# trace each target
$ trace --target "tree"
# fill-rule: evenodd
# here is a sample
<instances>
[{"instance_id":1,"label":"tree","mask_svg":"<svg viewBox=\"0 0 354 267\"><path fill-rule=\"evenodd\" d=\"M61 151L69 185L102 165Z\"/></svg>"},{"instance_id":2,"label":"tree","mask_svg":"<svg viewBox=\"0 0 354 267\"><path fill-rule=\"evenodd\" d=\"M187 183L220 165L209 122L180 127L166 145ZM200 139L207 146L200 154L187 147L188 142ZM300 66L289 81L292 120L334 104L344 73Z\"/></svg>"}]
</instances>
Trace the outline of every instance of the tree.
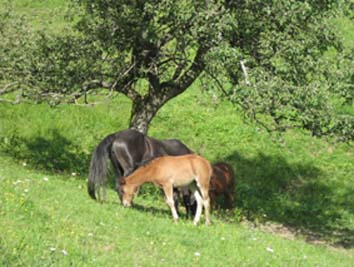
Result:
<instances>
[{"instance_id":1,"label":"tree","mask_svg":"<svg viewBox=\"0 0 354 267\"><path fill-rule=\"evenodd\" d=\"M225 79L220 84L231 82L231 86L223 88L224 94L230 100L243 110L248 117L256 121L270 131L284 131L290 128L306 128L315 136L332 135L343 141L354 140L354 117L349 113L343 112L342 105L348 105L352 106L354 94L354 70L353 51L345 48L334 26L334 18L341 16L348 10L344 1L255 1L230 1L229 7L234 15L233 26L230 32L227 45L218 47L208 54L209 58L209 72L223 74Z\"/></svg>"},{"instance_id":2,"label":"tree","mask_svg":"<svg viewBox=\"0 0 354 267\"><path fill-rule=\"evenodd\" d=\"M20 51L24 61L17 65L9 60L10 66L0 67L0 80L5 81L7 85L2 93L21 89L21 96L39 101L48 100L55 104L64 101L74 101L95 92L105 90L110 94L114 92L123 93L132 100L130 127L147 133L149 123L163 105L189 88L191 84L203 74L207 74L229 100L249 116L271 130L284 130L291 127L300 127L308 129L316 136L335 133L346 139L353 139L353 117L339 118L331 109L331 98L344 92L339 85L349 80L350 72L340 77L334 75L340 67L329 69L329 60L324 56L332 49L342 56L342 46L328 23L330 17L335 17L338 11L345 9L345 2L325 0L313 1L248 1L244 0L232 1L175 1L167 0L161 1L123 0L111 1L93 0L77 0L82 12L75 17L76 23L72 30L60 35L44 34L33 36ZM21 76L21 83L10 83L17 78ZM329 82L335 76L338 84ZM351 61L345 60L347 66Z\"/></svg>"},{"instance_id":3,"label":"tree","mask_svg":"<svg viewBox=\"0 0 354 267\"><path fill-rule=\"evenodd\" d=\"M132 100L132 108L130 126L146 133L150 122L156 113L165 103L183 92L197 79L204 69L204 56L214 45L225 10L220 3L210 3L198 1L111 1L87 1L83 0L78 2L86 10L77 24L74 32L65 36L51 36L43 35L38 39L36 50L30 54L34 56L30 65L31 83L37 87L34 96L42 98L50 97L52 101L61 101L66 98L76 99L90 92L104 88L111 92L121 92ZM145 82L147 88L142 90L136 85L140 82ZM34 93L33 88L25 93Z\"/></svg>"}]
</instances>

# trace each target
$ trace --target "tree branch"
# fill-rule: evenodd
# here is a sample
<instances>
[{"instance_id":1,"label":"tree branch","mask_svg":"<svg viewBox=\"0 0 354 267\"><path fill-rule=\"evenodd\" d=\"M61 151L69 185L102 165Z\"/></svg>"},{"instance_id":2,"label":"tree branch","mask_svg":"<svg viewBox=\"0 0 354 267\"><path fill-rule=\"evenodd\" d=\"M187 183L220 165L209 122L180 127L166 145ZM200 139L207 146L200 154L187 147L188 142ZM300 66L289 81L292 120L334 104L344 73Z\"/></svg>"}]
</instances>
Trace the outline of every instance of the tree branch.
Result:
<instances>
[{"instance_id":1,"label":"tree branch","mask_svg":"<svg viewBox=\"0 0 354 267\"><path fill-rule=\"evenodd\" d=\"M203 71L207 72L205 73L210 76L215 82L224 95L225 96L229 95L228 94L224 88L222 84L217 77L206 69Z\"/></svg>"},{"instance_id":2,"label":"tree branch","mask_svg":"<svg viewBox=\"0 0 354 267\"><path fill-rule=\"evenodd\" d=\"M241 59L240 63L243 74L244 74L245 83L248 87L250 84L250 83L248 79L248 74L247 69L244 63L246 61L242 60Z\"/></svg>"},{"instance_id":3,"label":"tree branch","mask_svg":"<svg viewBox=\"0 0 354 267\"><path fill-rule=\"evenodd\" d=\"M16 99L15 101L14 99L14 101L2 98L0 98L0 102L11 103L9 104L15 105L20 103L21 101L21 97L17 96Z\"/></svg>"},{"instance_id":4,"label":"tree branch","mask_svg":"<svg viewBox=\"0 0 354 267\"><path fill-rule=\"evenodd\" d=\"M178 79L174 80L167 81L161 84L161 88L165 91L165 95L166 101L184 92L197 78L201 74L205 67L204 59L203 58L205 54L210 50L210 46L205 46L201 45L198 49L195 57L194 58L193 62L189 68L189 69L185 71L183 75L181 75Z\"/></svg>"},{"instance_id":5,"label":"tree branch","mask_svg":"<svg viewBox=\"0 0 354 267\"><path fill-rule=\"evenodd\" d=\"M13 86L19 83L17 82L13 82L11 83L10 83L4 86L0 91L0 95L2 95L13 92L19 89L17 88L10 88Z\"/></svg>"}]
</instances>

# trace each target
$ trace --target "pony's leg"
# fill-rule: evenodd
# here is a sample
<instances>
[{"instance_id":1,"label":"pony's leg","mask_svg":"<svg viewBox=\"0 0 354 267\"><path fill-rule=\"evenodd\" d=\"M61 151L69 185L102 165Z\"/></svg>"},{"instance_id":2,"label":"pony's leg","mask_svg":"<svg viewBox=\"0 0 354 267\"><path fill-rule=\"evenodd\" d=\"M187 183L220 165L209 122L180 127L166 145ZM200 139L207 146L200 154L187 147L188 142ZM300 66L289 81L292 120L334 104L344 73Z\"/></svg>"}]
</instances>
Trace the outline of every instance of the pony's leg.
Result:
<instances>
[{"instance_id":1,"label":"pony's leg","mask_svg":"<svg viewBox=\"0 0 354 267\"><path fill-rule=\"evenodd\" d=\"M177 213L179 216L179 208L178 210L179 203L179 193L177 188L174 188L173 191L173 195L174 205Z\"/></svg>"},{"instance_id":2,"label":"pony's leg","mask_svg":"<svg viewBox=\"0 0 354 267\"><path fill-rule=\"evenodd\" d=\"M192 199L191 194L191 193L188 187L185 186L178 189L181 194L182 194L183 202L184 205L186 210L186 218L189 218L189 216L194 217L195 213L195 210L193 213L193 206L192 208L193 203L192 203L194 199Z\"/></svg>"},{"instance_id":3,"label":"pony's leg","mask_svg":"<svg viewBox=\"0 0 354 267\"><path fill-rule=\"evenodd\" d=\"M209 193L211 205L214 211L215 210L217 209L217 196L215 192L214 191L210 191Z\"/></svg>"},{"instance_id":4,"label":"pony's leg","mask_svg":"<svg viewBox=\"0 0 354 267\"><path fill-rule=\"evenodd\" d=\"M118 143L114 143L112 147L112 154L111 158L113 158L113 156L120 166L122 170L121 174L122 173L124 177L130 174L134 169L134 162L130 150L129 152L129 148L124 145L122 145Z\"/></svg>"},{"instance_id":5,"label":"pony's leg","mask_svg":"<svg viewBox=\"0 0 354 267\"><path fill-rule=\"evenodd\" d=\"M230 207L233 211L235 204L235 198L234 194L236 193L232 192L228 192L228 196L230 205Z\"/></svg>"},{"instance_id":6,"label":"pony's leg","mask_svg":"<svg viewBox=\"0 0 354 267\"><path fill-rule=\"evenodd\" d=\"M190 195L190 205L189 209L190 207L191 217L195 218L194 217L196 213L197 205L197 203L195 199L194 195L191 194L191 192L189 193Z\"/></svg>"},{"instance_id":7,"label":"pony's leg","mask_svg":"<svg viewBox=\"0 0 354 267\"><path fill-rule=\"evenodd\" d=\"M115 188L118 195L120 198L119 192L120 180L122 177L122 173L121 168L119 162L116 157L113 151L112 152L111 150L109 155L113 168L113 169L115 173L116 178L115 179Z\"/></svg>"},{"instance_id":8,"label":"pony's leg","mask_svg":"<svg viewBox=\"0 0 354 267\"><path fill-rule=\"evenodd\" d=\"M209 190L201 189L202 197L203 204L205 211L205 218L206 222L205 222L208 226L210 223L210 200L209 196L208 191Z\"/></svg>"},{"instance_id":9,"label":"pony's leg","mask_svg":"<svg viewBox=\"0 0 354 267\"><path fill-rule=\"evenodd\" d=\"M163 189L165 193L166 198L166 202L170 208L171 210L174 221L177 222L178 218L178 215L175 207L173 195L173 186L171 185L165 185L163 188Z\"/></svg>"},{"instance_id":10,"label":"pony's leg","mask_svg":"<svg viewBox=\"0 0 354 267\"><path fill-rule=\"evenodd\" d=\"M197 203L197 208L194 219L194 225L197 225L200 219L200 215L201 217L203 203L202 202L202 198L197 190L194 191L194 196Z\"/></svg>"}]
</instances>

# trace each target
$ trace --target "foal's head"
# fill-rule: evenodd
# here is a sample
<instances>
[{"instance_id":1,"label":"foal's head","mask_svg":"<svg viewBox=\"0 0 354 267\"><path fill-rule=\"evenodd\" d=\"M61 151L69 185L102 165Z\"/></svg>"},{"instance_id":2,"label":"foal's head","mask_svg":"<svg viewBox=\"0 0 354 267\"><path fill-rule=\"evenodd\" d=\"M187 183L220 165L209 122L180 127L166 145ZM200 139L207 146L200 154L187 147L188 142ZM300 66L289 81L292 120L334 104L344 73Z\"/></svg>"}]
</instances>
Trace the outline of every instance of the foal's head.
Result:
<instances>
[{"instance_id":1,"label":"foal's head","mask_svg":"<svg viewBox=\"0 0 354 267\"><path fill-rule=\"evenodd\" d=\"M124 207L129 207L132 205L132 201L134 196L135 190L134 186L127 184L124 178L120 180L119 194L121 202Z\"/></svg>"}]
</instances>

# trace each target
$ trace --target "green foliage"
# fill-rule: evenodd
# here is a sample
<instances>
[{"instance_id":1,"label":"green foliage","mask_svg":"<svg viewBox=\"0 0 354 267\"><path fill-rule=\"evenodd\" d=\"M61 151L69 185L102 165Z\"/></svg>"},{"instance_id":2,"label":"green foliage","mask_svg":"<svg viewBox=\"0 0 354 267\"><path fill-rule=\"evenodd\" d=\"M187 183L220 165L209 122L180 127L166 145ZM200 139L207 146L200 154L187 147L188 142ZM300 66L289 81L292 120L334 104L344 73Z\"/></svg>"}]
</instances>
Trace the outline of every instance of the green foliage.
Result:
<instances>
[{"instance_id":1,"label":"green foliage","mask_svg":"<svg viewBox=\"0 0 354 267\"><path fill-rule=\"evenodd\" d=\"M98 48L88 39L82 36L68 33L55 36L41 35L37 42L36 50L33 54L32 66L27 70L31 72L31 78L37 86L28 88L28 97L35 98L46 98L55 105L67 99L71 100L81 98L81 91L86 89L85 85L86 81L94 80L98 75L98 71L102 69L102 65L98 64L96 58L102 56L102 51Z\"/></svg>"},{"instance_id":2,"label":"green foliage","mask_svg":"<svg viewBox=\"0 0 354 267\"><path fill-rule=\"evenodd\" d=\"M29 63L26 56L33 44L30 40L32 36L31 32L24 26L24 19L20 17L14 17L14 13L8 12L0 12L0 37L2 41L0 45L0 54L2 58L0 65L0 77L1 95L4 93L10 93L14 91L13 87L19 83L17 75L26 76L24 70ZM25 38L21 38L21 36L25 36Z\"/></svg>"},{"instance_id":3,"label":"green foliage","mask_svg":"<svg viewBox=\"0 0 354 267\"><path fill-rule=\"evenodd\" d=\"M0 85L4 88L1 94L16 92L20 88L16 95L10 95L9 99L16 98L15 102L19 102L22 98L29 99L37 103L45 100L54 105L66 101L73 101L81 96L81 91L86 89L85 82L97 78L98 69L102 69L102 65L97 63L97 57L102 57L102 51L98 48L88 39L68 29L65 33L54 34L56 33L47 34L43 32L34 32L30 29L23 26L26 25L26 20L18 18L12 10L3 13L1 18L2 26L1 34L3 42L0 48L0 53L5 56L0 66Z\"/></svg>"},{"instance_id":4,"label":"green foliage","mask_svg":"<svg viewBox=\"0 0 354 267\"><path fill-rule=\"evenodd\" d=\"M340 98L343 103L352 105L353 89L353 63L352 52L344 48L340 35L336 34L333 24L333 18L338 18L345 9L345 5L336 1L277 1L271 2L257 1L236 3L233 8L235 13L234 22L230 31L231 41L226 37L227 43L212 51L209 57L209 72L216 73L223 73L225 82L219 82L226 84L230 80L232 85L224 87L224 93L228 98L245 112L248 117L258 122L270 131L283 131L290 128L304 128L310 130L314 136L335 135L340 140L349 140L354 138L354 118L348 114L338 114L331 100ZM337 51L330 57L328 51Z\"/></svg>"}]
</instances>

